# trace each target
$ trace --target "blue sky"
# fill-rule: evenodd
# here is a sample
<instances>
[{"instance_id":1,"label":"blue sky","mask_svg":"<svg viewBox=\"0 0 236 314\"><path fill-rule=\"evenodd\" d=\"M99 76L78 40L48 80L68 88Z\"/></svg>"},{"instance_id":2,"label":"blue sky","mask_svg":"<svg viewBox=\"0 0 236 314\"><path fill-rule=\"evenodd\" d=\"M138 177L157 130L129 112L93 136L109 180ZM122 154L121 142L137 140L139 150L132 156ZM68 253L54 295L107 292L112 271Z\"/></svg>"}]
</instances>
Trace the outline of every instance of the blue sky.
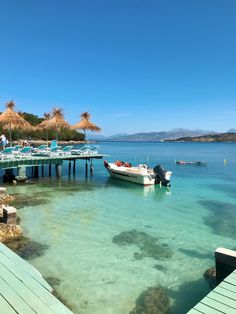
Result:
<instances>
[{"instance_id":1,"label":"blue sky","mask_svg":"<svg viewBox=\"0 0 236 314\"><path fill-rule=\"evenodd\" d=\"M236 0L72 0L0 0L0 111L8 100L15 99L18 110L31 112L41 116L56 105L64 109L66 119L71 123L76 123L82 111L89 110L92 116L92 120L101 126L105 135L127 132L152 131L168 130L177 127L206 129L224 131L236 126Z\"/></svg>"}]
</instances>

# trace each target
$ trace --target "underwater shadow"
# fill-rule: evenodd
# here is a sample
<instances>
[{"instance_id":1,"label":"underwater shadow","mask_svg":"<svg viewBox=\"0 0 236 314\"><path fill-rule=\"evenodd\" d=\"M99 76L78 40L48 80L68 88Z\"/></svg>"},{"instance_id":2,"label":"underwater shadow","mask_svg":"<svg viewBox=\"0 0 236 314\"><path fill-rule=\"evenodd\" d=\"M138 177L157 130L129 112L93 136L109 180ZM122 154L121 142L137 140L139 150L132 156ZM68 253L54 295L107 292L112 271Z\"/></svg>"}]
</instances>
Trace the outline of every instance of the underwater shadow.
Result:
<instances>
[{"instance_id":1,"label":"underwater shadow","mask_svg":"<svg viewBox=\"0 0 236 314\"><path fill-rule=\"evenodd\" d=\"M141 196L148 197L152 197L157 200L160 201L164 200L166 196L170 196L171 194L171 188L169 187L164 186L154 185L145 186L120 180L115 178L112 178L108 177L105 183L109 187L113 186L118 189L125 190L136 194Z\"/></svg>"},{"instance_id":2,"label":"underwater shadow","mask_svg":"<svg viewBox=\"0 0 236 314\"><path fill-rule=\"evenodd\" d=\"M201 278L194 281L190 281L183 284L178 287L178 290L174 290L169 288L167 291L168 296L174 300L174 303L171 308L170 314L181 314L186 313L192 308L203 298L211 291L205 279Z\"/></svg>"},{"instance_id":3,"label":"underwater shadow","mask_svg":"<svg viewBox=\"0 0 236 314\"><path fill-rule=\"evenodd\" d=\"M204 218L204 223L209 226L211 227L213 233L214 233L221 236L228 237L235 239L235 235L236 215L236 204L226 202L210 200L200 200L199 203L204 207L212 213L208 216Z\"/></svg>"},{"instance_id":4,"label":"underwater shadow","mask_svg":"<svg viewBox=\"0 0 236 314\"><path fill-rule=\"evenodd\" d=\"M205 253L200 252L198 251L186 249L180 248L177 250L192 258L203 259L208 259L212 260L214 256L213 255L211 252Z\"/></svg>"}]
</instances>

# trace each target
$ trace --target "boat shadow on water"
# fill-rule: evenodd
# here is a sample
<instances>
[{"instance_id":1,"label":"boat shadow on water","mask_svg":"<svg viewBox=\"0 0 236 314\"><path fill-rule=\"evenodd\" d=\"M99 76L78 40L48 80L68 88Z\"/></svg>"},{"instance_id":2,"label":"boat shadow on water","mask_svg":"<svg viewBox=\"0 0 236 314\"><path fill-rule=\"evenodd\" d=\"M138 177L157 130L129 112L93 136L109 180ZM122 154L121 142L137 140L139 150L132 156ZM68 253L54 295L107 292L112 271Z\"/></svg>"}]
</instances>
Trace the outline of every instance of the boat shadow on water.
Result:
<instances>
[{"instance_id":1,"label":"boat shadow on water","mask_svg":"<svg viewBox=\"0 0 236 314\"><path fill-rule=\"evenodd\" d=\"M170 196L171 194L171 188L169 187L157 185L152 185L144 186L137 184L135 184L128 182L109 177L106 181L106 184L110 186L114 186L118 189L120 189L128 191L144 197L152 197L158 201L162 201L166 196Z\"/></svg>"}]
</instances>

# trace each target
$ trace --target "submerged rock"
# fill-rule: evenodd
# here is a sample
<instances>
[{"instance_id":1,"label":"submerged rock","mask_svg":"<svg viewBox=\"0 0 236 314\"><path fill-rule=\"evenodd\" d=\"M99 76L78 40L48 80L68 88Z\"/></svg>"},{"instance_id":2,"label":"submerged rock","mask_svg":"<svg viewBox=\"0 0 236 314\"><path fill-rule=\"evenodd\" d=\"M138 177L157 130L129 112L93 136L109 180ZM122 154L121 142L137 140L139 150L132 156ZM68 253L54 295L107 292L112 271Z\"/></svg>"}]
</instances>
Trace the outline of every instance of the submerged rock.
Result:
<instances>
[{"instance_id":1,"label":"submerged rock","mask_svg":"<svg viewBox=\"0 0 236 314\"><path fill-rule=\"evenodd\" d=\"M166 293L163 288L157 287L150 287L142 293L141 294L135 302L136 304L134 308L130 313L131 314L168 314L170 311L170 301Z\"/></svg>"},{"instance_id":2,"label":"submerged rock","mask_svg":"<svg viewBox=\"0 0 236 314\"><path fill-rule=\"evenodd\" d=\"M49 247L48 245L39 243L35 241L33 241L23 236L11 242L6 243L8 247L20 256L25 259L28 260L36 258L45 254L45 252Z\"/></svg>"},{"instance_id":3,"label":"submerged rock","mask_svg":"<svg viewBox=\"0 0 236 314\"><path fill-rule=\"evenodd\" d=\"M214 268L210 268L208 269L204 272L203 276L207 281L208 282L211 289L215 288L216 286L216 269Z\"/></svg>"},{"instance_id":4,"label":"submerged rock","mask_svg":"<svg viewBox=\"0 0 236 314\"><path fill-rule=\"evenodd\" d=\"M120 233L120 234L113 237L113 243L114 243L120 246L132 245L136 245L140 249L140 253L134 253L134 258L137 259L141 259L145 257L151 257L157 260L161 260L169 258L173 256L173 252L172 251L167 244L163 244L159 243L158 238L151 236L144 232L140 232L136 230L133 230L129 231L125 231Z\"/></svg>"},{"instance_id":5,"label":"submerged rock","mask_svg":"<svg viewBox=\"0 0 236 314\"><path fill-rule=\"evenodd\" d=\"M0 242L7 243L18 239L22 236L23 232L22 228L19 225L11 224L0 223Z\"/></svg>"},{"instance_id":6,"label":"submerged rock","mask_svg":"<svg viewBox=\"0 0 236 314\"><path fill-rule=\"evenodd\" d=\"M41 194L35 195L27 195L27 198L24 194L20 194L18 195L17 195L12 203L12 206L17 207L15 208L20 209L26 207L30 207L47 204L50 202L50 198L45 195L39 195Z\"/></svg>"}]
</instances>

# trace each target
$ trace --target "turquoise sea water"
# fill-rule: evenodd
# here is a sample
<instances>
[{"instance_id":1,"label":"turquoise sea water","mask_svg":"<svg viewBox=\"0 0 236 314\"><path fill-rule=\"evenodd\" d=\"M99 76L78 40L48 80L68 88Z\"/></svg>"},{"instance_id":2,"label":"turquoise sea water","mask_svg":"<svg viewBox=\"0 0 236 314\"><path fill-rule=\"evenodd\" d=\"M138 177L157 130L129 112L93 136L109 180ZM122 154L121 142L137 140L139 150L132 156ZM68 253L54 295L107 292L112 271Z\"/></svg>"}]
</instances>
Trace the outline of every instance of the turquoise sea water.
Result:
<instances>
[{"instance_id":1,"label":"turquoise sea water","mask_svg":"<svg viewBox=\"0 0 236 314\"><path fill-rule=\"evenodd\" d=\"M22 207L19 211L22 226L26 236L49 246L44 255L30 261L45 277L58 277L61 281L58 290L60 294L72 307L74 313L87 314L125 314L132 310L138 297L147 287L160 286L165 288L171 301L173 314L184 314L210 290L202 274L208 268L214 266L214 250L220 246L235 249L236 201L236 144L211 143L101 143L100 151L112 155L106 159L110 161L120 159L134 163L147 162L151 167L159 163L173 172L171 188L145 187L109 178L101 159L94 162L94 176L86 180L84 176L84 162L79 163L76 176L68 178L65 163L63 176L60 180L45 177L26 185L19 185L15 187L8 187L8 192L17 194L22 200ZM175 159L198 160L207 161L207 166L197 166L191 165L175 166ZM134 244L115 241L134 234L139 235ZM224 158L229 162L224 166Z\"/></svg>"}]
</instances>

